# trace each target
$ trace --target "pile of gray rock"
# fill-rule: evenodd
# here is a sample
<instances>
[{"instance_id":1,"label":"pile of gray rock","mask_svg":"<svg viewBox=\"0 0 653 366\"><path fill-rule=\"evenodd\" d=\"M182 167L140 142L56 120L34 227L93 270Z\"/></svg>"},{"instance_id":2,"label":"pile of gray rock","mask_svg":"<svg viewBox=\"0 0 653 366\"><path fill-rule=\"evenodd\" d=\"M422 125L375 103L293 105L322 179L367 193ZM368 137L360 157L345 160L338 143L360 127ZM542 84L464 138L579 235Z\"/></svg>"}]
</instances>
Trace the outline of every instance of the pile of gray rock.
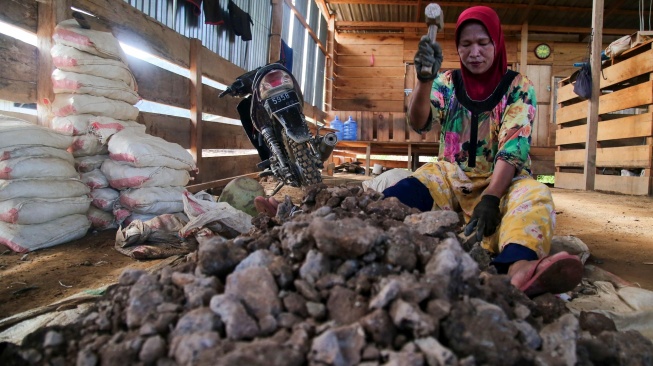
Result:
<instances>
[{"instance_id":1,"label":"pile of gray rock","mask_svg":"<svg viewBox=\"0 0 653 366\"><path fill-rule=\"evenodd\" d=\"M119 280L80 322L66 327L44 328L28 336L21 345L7 344L0 346L1 364L104 365L489 365L538 364L542 365L647 364L653 359L653 344L636 331L618 332L611 320L599 314L583 313L578 318L570 313L560 299L550 294L531 299L510 285L509 280L487 267L487 256L476 246L465 250L456 234L461 229L458 216L451 212L417 212L393 198L383 199L380 193L353 186L327 187L321 184L308 190L299 210L293 209L289 197L280 205L277 217L259 216L252 219L255 229L228 241L207 230L198 235L200 246L181 266L167 267L152 275L140 270L125 270Z\"/></svg>"}]
</instances>

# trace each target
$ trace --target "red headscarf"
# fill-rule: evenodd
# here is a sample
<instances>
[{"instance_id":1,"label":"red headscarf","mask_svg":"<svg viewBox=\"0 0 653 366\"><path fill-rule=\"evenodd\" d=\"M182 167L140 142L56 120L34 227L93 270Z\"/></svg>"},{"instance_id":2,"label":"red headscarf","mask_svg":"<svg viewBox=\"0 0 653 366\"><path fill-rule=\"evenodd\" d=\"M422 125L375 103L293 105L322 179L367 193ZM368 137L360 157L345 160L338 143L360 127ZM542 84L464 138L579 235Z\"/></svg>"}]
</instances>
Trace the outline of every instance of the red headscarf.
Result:
<instances>
[{"instance_id":1,"label":"red headscarf","mask_svg":"<svg viewBox=\"0 0 653 366\"><path fill-rule=\"evenodd\" d=\"M461 68L463 80L466 92L471 99L479 101L484 100L490 96L500 82L507 70L507 55L503 33L498 15L493 9L485 6L474 6L463 11L458 18L456 26L456 47L458 47L460 38L460 32L464 23L471 20L477 21L484 25L494 45L495 52L494 57L494 61L490 68L483 74L474 74L467 69L461 62Z\"/></svg>"}]
</instances>

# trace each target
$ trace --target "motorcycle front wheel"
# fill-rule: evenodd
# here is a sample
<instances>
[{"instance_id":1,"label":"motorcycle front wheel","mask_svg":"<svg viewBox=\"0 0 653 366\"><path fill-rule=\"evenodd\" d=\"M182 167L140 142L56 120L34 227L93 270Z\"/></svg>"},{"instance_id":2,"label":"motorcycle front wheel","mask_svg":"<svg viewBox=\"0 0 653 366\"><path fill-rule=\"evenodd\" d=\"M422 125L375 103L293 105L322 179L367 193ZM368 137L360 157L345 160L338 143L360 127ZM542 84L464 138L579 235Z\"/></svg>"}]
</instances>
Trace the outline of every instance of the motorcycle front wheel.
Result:
<instances>
[{"instance_id":1,"label":"motorcycle front wheel","mask_svg":"<svg viewBox=\"0 0 653 366\"><path fill-rule=\"evenodd\" d=\"M308 186L322 182L321 173L318 167L320 162L318 158L313 154L306 143L297 143L291 139L284 133L284 137L291 150L294 157L294 163L302 186Z\"/></svg>"}]
</instances>

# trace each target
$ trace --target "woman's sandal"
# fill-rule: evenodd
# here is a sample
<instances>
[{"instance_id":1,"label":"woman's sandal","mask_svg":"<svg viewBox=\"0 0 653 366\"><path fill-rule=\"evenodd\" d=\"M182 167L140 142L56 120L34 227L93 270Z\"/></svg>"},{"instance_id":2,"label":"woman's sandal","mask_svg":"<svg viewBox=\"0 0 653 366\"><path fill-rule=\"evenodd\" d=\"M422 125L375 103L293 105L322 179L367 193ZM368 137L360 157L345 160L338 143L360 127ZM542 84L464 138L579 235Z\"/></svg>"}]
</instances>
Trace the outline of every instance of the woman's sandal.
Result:
<instances>
[{"instance_id":1,"label":"woman's sandal","mask_svg":"<svg viewBox=\"0 0 653 366\"><path fill-rule=\"evenodd\" d=\"M553 255L541 258L530 268L526 277L528 280L518 288L528 296L533 297L545 293L557 294L569 291L573 289L581 282L584 271L583 263L575 256L564 252L560 252Z\"/></svg>"},{"instance_id":2,"label":"woman's sandal","mask_svg":"<svg viewBox=\"0 0 653 366\"><path fill-rule=\"evenodd\" d=\"M258 213L263 213L271 217L273 217L276 215L278 206L279 203L272 197L267 198L261 196L257 196L254 200L254 205Z\"/></svg>"}]
</instances>

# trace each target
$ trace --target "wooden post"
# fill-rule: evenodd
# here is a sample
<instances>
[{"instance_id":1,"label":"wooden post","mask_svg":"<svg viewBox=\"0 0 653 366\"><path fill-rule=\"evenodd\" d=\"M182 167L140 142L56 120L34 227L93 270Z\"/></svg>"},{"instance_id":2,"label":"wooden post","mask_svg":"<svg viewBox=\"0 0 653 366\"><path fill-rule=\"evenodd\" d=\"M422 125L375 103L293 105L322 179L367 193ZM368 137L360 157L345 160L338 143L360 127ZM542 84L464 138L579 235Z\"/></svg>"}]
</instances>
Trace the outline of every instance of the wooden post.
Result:
<instances>
[{"instance_id":1,"label":"wooden post","mask_svg":"<svg viewBox=\"0 0 653 366\"><path fill-rule=\"evenodd\" d=\"M202 132L203 128L202 115L202 64L201 60L202 46L201 40L194 38L190 40L190 117L191 121L190 152L196 163L198 170L194 184L201 183L202 165Z\"/></svg>"},{"instance_id":2,"label":"wooden post","mask_svg":"<svg viewBox=\"0 0 653 366\"><path fill-rule=\"evenodd\" d=\"M590 62L592 78L592 91L588 106L587 133L586 138L585 153L584 176L584 190L594 190L596 170L596 151L597 145L598 115L600 91L601 67L602 36L604 4L604 0L593 0L592 25L592 33L591 56Z\"/></svg>"},{"instance_id":3,"label":"wooden post","mask_svg":"<svg viewBox=\"0 0 653 366\"><path fill-rule=\"evenodd\" d=\"M528 49L528 22L523 22L521 30L521 40L520 65L519 72L525 76L527 71Z\"/></svg>"},{"instance_id":4,"label":"wooden post","mask_svg":"<svg viewBox=\"0 0 653 366\"><path fill-rule=\"evenodd\" d=\"M48 1L38 1L38 15L37 38L38 58L39 64L38 68L37 91L37 121L39 125L49 127L50 123L50 105L45 103L46 100L52 102L54 98L53 85L51 80L51 76L54 68L50 51L53 45L52 37L54 32L55 26L62 21L71 18L71 0L48 0Z\"/></svg>"},{"instance_id":5,"label":"wooden post","mask_svg":"<svg viewBox=\"0 0 653 366\"><path fill-rule=\"evenodd\" d=\"M412 165L412 144L408 143L407 160L407 168L412 171L414 171Z\"/></svg>"},{"instance_id":6,"label":"wooden post","mask_svg":"<svg viewBox=\"0 0 653 366\"><path fill-rule=\"evenodd\" d=\"M269 49L268 62L274 62L280 59L281 42L281 36L283 17L283 11L282 0L271 0L272 13L271 24L269 39Z\"/></svg>"},{"instance_id":7,"label":"wooden post","mask_svg":"<svg viewBox=\"0 0 653 366\"><path fill-rule=\"evenodd\" d=\"M327 51L325 77L325 95L324 99L325 111L328 112L332 110L332 105L334 89L334 82L333 78L334 72L335 38L335 16L330 16L328 20L327 45Z\"/></svg>"},{"instance_id":8,"label":"wooden post","mask_svg":"<svg viewBox=\"0 0 653 366\"><path fill-rule=\"evenodd\" d=\"M366 148L366 171L365 175L370 177L371 173L370 165L371 161L371 142L368 142Z\"/></svg>"}]
</instances>

